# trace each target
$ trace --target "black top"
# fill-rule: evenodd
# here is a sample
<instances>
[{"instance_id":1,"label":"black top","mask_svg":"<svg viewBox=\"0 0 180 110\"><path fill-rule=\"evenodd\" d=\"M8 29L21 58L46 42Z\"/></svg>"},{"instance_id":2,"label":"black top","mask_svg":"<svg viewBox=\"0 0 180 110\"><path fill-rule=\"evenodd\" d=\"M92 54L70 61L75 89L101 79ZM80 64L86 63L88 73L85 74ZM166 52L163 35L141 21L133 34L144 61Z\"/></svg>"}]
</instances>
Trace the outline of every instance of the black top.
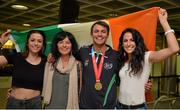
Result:
<instances>
[{"instance_id":1,"label":"black top","mask_svg":"<svg viewBox=\"0 0 180 110\"><path fill-rule=\"evenodd\" d=\"M81 55L83 68L82 79L82 86L80 96L80 108L86 108L90 109L94 108L95 109L110 108L114 108L116 104L117 86L116 83L113 83L112 87L109 92L106 104L103 107L103 104L107 90L111 80L114 75L114 74L118 74L119 71L118 66L118 55L111 47L107 45L109 49L105 51L105 57L102 71L100 79L101 82L103 87L102 90L99 91L95 90L94 86L96 81L95 80L95 76L93 68L92 60L92 56L90 55L91 51L92 45L87 47L83 47L80 49L80 53ZM101 59L99 58L98 58L99 60Z\"/></svg>"},{"instance_id":2,"label":"black top","mask_svg":"<svg viewBox=\"0 0 180 110\"><path fill-rule=\"evenodd\" d=\"M15 53L13 54L8 54L4 55L6 58L8 62L9 63L14 65L14 70L12 74L12 86L14 86L28 89L39 90L41 91L42 89L43 84L44 70L46 61L46 57L42 57L40 63L36 65L31 64L25 60L25 59L22 55L21 53Z\"/></svg>"}]
</instances>

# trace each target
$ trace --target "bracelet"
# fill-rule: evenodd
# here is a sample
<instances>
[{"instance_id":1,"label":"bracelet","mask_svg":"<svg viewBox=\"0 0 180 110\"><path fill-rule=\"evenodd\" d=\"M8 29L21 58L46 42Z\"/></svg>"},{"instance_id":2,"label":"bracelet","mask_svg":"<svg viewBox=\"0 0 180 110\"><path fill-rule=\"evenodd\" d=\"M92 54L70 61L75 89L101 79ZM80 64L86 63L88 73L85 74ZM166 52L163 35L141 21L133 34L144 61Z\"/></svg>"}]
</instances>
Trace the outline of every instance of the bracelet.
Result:
<instances>
[{"instance_id":1,"label":"bracelet","mask_svg":"<svg viewBox=\"0 0 180 110\"><path fill-rule=\"evenodd\" d=\"M172 29L167 31L164 33L165 36L169 33L171 32L174 33L176 32Z\"/></svg>"}]
</instances>

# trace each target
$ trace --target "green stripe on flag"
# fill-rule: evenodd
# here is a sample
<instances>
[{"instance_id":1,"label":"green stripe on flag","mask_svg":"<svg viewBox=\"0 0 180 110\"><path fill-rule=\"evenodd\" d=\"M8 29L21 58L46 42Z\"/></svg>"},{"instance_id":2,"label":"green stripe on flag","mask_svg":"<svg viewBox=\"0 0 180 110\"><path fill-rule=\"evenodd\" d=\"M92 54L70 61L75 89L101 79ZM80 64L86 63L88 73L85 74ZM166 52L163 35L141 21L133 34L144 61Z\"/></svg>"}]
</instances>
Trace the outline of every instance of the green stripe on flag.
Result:
<instances>
[{"instance_id":1,"label":"green stripe on flag","mask_svg":"<svg viewBox=\"0 0 180 110\"><path fill-rule=\"evenodd\" d=\"M32 30L39 30L44 31L44 32L46 36L46 42L47 42L45 54L48 55L49 51L50 53L51 45L52 41L55 35L59 32L63 30L63 29L58 27L58 25L50 25L52 26L48 26L39 28L35 28L31 29ZM26 40L27 36L27 34L30 30L26 30L28 31L22 31L20 32L14 31L11 33L13 37L18 45L22 53L24 51L25 47Z\"/></svg>"}]
</instances>

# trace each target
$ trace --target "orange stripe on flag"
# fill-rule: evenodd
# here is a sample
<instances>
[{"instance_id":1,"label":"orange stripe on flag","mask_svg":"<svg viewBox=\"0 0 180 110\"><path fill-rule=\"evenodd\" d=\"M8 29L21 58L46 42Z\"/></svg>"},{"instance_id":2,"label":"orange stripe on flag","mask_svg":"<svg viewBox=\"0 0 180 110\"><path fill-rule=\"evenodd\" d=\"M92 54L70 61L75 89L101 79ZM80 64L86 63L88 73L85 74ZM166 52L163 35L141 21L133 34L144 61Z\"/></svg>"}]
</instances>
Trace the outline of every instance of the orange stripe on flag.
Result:
<instances>
[{"instance_id":1,"label":"orange stripe on flag","mask_svg":"<svg viewBox=\"0 0 180 110\"><path fill-rule=\"evenodd\" d=\"M115 50L119 50L118 49L119 38L122 32L125 28L134 28L138 30L142 35L144 39L146 45L149 50L155 50L156 32L157 25L158 11L159 7L154 7L152 8L140 11L126 15L115 18L108 19L112 36L113 47Z\"/></svg>"}]
</instances>

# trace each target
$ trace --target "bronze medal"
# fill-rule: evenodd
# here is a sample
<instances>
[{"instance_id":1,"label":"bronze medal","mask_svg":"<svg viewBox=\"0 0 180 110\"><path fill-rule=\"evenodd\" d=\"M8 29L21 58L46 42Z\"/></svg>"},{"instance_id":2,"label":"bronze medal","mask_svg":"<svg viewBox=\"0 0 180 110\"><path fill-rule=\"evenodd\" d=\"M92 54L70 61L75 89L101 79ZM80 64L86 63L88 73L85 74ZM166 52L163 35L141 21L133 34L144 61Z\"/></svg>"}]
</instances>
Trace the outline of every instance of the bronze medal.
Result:
<instances>
[{"instance_id":1,"label":"bronze medal","mask_svg":"<svg viewBox=\"0 0 180 110\"><path fill-rule=\"evenodd\" d=\"M102 84L100 82L96 82L95 85L95 90L100 91L102 88Z\"/></svg>"}]
</instances>

